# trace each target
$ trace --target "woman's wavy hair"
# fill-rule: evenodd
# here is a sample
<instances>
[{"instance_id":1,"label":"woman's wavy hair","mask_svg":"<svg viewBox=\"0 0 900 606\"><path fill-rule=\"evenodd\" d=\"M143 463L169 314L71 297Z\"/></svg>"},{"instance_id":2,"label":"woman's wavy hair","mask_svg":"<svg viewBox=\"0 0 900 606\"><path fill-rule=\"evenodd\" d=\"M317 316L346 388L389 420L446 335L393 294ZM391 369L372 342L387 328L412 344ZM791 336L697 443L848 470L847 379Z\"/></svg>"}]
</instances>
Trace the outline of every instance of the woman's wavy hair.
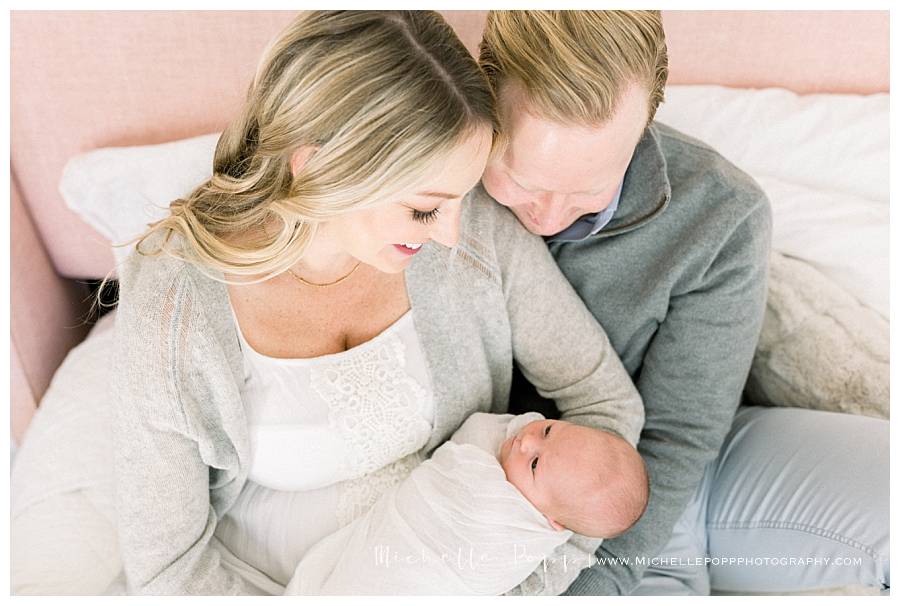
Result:
<instances>
[{"instance_id":1,"label":"woman's wavy hair","mask_svg":"<svg viewBox=\"0 0 900 606\"><path fill-rule=\"evenodd\" d=\"M216 146L212 177L185 197L171 202L168 215L134 240L139 255L157 255L163 253L194 263L211 278L231 284L208 269L243 277L239 284L267 280L295 264L303 255L319 224L347 212L383 203L421 177L424 166L446 152L480 124L497 129L493 91L476 62L443 18L434 11L311 11L300 14L266 47L239 115L223 131ZM291 154L302 146L314 146L315 151L296 176L292 174Z\"/></svg>"}]
</instances>

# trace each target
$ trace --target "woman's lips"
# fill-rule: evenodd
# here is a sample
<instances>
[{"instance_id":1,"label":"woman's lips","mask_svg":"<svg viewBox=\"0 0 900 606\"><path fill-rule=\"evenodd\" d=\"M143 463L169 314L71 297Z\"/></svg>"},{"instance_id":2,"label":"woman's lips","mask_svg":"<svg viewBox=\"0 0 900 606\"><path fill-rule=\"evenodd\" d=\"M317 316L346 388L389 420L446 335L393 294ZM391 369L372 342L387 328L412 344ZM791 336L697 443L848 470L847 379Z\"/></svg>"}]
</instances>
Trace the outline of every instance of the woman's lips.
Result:
<instances>
[{"instance_id":1,"label":"woman's lips","mask_svg":"<svg viewBox=\"0 0 900 606\"><path fill-rule=\"evenodd\" d=\"M418 248L413 249L401 244L394 244L393 246L400 252L405 255L410 256L414 255L420 251L422 245L418 245Z\"/></svg>"}]
</instances>

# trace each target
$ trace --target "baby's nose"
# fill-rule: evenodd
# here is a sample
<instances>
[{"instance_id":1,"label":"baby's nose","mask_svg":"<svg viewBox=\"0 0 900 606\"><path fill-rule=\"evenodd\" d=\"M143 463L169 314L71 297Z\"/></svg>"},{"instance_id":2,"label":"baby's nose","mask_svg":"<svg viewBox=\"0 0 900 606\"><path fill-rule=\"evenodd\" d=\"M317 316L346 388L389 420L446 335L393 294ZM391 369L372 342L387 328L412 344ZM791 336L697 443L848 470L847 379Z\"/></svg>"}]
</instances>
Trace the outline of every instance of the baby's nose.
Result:
<instances>
[{"instance_id":1,"label":"baby's nose","mask_svg":"<svg viewBox=\"0 0 900 606\"><path fill-rule=\"evenodd\" d=\"M523 452L531 452L535 447L537 443L537 439L533 432L524 432L520 439L520 447Z\"/></svg>"}]
</instances>

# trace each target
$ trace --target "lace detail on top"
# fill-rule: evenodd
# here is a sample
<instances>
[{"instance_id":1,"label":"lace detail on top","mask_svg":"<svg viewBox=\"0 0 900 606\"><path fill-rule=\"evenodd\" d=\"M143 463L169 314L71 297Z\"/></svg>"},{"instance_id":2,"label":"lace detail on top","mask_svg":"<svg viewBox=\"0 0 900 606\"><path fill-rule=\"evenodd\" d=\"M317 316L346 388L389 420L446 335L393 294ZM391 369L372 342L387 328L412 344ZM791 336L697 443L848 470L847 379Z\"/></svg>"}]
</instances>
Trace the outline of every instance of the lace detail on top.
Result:
<instances>
[{"instance_id":1,"label":"lace detail on top","mask_svg":"<svg viewBox=\"0 0 900 606\"><path fill-rule=\"evenodd\" d=\"M345 481L340 487L338 504L336 514L340 527L346 526L362 515L374 505L382 494L408 477L414 468L420 464L424 459L419 450L363 477Z\"/></svg>"},{"instance_id":2,"label":"lace detail on top","mask_svg":"<svg viewBox=\"0 0 900 606\"><path fill-rule=\"evenodd\" d=\"M347 448L343 462L345 477L349 479L357 478L392 463L422 447L430 434L431 426L420 414L421 402L429 396L425 389L406 372L405 345L395 334L388 334L382 342L356 355L312 368L310 376L311 386L329 406L328 424L345 442Z\"/></svg>"}]
</instances>

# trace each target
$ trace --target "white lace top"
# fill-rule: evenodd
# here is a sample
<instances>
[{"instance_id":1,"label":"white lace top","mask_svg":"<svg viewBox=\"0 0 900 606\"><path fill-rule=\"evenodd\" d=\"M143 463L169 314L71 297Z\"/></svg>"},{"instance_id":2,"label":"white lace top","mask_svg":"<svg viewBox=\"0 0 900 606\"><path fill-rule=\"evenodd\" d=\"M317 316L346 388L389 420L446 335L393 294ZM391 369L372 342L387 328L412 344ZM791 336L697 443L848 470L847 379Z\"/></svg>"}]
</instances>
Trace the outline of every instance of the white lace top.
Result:
<instances>
[{"instance_id":1,"label":"white lace top","mask_svg":"<svg viewBox=\"0 0 900 606\"><path fill-rule=\"evenodd\" d=\"M242 392L250 432L251 456L249 478L236 503L219 522L215 535L238 557L284 586L307 549L365 512L386 489L403 479L423 458L418 454L432 433L433 403L427 368L410 311L373 339L344 352L308 359L284 359L265 356L252 349L238 330L244 360L245 382Z\"/></svg>"}]
</instances>

